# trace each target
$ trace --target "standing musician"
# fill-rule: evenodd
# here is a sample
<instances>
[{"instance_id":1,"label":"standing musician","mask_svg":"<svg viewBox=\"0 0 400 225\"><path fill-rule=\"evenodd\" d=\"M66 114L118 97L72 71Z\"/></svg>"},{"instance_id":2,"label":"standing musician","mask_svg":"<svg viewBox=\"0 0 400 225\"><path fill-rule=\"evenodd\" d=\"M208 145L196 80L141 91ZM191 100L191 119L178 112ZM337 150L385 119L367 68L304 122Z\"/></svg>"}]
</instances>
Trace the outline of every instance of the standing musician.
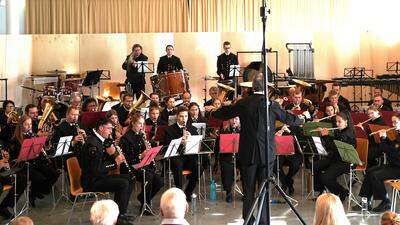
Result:
<instances>
[{"instance_id":1,"label":"standing musician","mask_svg":"<svg viewBox=\"0 0 400 225\"><path fill-rule=\"evenodd\" d=\"M190 103L188 108L189 110L189 115L188 122L192 124L193 123L206 123L207 121L207 119L201 115L200 109L199 105L195 102L191 102L193 103Z\"/></svg>"},{"instance_id":2,"label":"standing musician","mask_svg":"<svg viewBox=\"0 0 400 225\"><path fill-rule=\"evenodd\" d=\"M198 135L197 129L187 122L188 120L188 109L183 106L177 108L176 114L177 118L177 122L170 126L165 130L165 146L168 146L173 139L183 138L178 150L181 156L172 157L170 161L174 179L175 186L181 189L183 188L183 178L182 171L186 169L191 171L187 178L188 180L188 184L184 191L186 195L187 201L191 202L191 196L196 186L199 177L199 172L201 176L204 167L200 167L201 171L198 170L198 164L196 155L184 155L183 153L185 146L186 140L192 135Z\"/></svg>"},{"instance_id":3,"label":"standing musician","mask_svg":"<svg viewBox=\"0 0 400 225\"><path fill-rule=\"evenodd\" d=\"M183 69L183 66L180 59L174 55L174 47L171 45L167 45L166 48L166 53L168 53L164 56L160 57L157 67L157 73L159 74L165 72L178 71Z\"/></svg>"},{"instance_id":4,"label":"standing musician","mask_svg":"<svg viewBox=\"0 0 400 225\"><path fill-rule=\"evenodd\" d=\"M136 99L140 99L139 98L141 94L141 91L145 92L145 74L138 71L138 66L134 64L139 61L147 61L148 57L142 53L142 46L138 44L134 44L132 48L132 50L131 54L126 57L126 59L122 65L122 69L127 71L126 74L126 79L125 84L131 88L132 90L132 94L136 95Z\"/></svg>"},{"instance_id":5,"label":"standing musician","mask_svg":"<svg viewBox=\"0 0 400 225\"><path fill-rule=\"evenodd\" d=\"M400 116L395 114L392 119L393 126L397 133L397 136L395 140L390 140L387 136L387 131L383 130L379 131L379 135L381 139L381 143L380 146L377 150L387 155L387 164L373 167L368 170L364 178L362 186L360 190L359 196L368 198L369 209L372 205L372 196L374 200L381 200L381 203L376 207L371 210L377 212L383 212L390 209L391 205L391 202L387 195L385 186L384 181L390 179L400 179L400 140L399 136L400 128Z\"/></svg>"},{"instance_id":6,"label":"standing musician","mask_svg":"<svg viewBox=\"0 0 400 225\"><path fill-rule=\"evenodd\" d=\"M151 147L146 140L146 135L144 129L144 117L138 113L137 113L132 116L131 123L128 128L129 130L123 135L119 144L125 156L128 163L131 167L136 164L140 163L141 159L147 154ZM144 200L143 185L141 192L137 197L141 204L142 209L144 202L150 205L152 199L164 185L162 179L156 172L155 164L146 166L145 171L146 183L147 181L146 190L146 200ZM134 168L130 168L133 170L137 180L143 183L143 171L139 170L134 170ZM128 172L126 167L122 166L121 165L120 170L122 174L127 174ZM151 213L146 210L144 215L151 215Z\"/></svg>"},{"instance_id":7,"label":"standing musician","mask_svg":"<svg viewBox=\"0 0 400 225\"><path fill-rule=\"evenodd\" d=\"M96 99L91 97L87 98L82 104L82 112L96 112L98 108L98 103Z\"/></svg>"},{"instance_id":8,"label":"standing musician","mask_svg":"<svg viewBox=\"0 0 400 225\"><path fill-rule=\"evenodd\" d=\"M127 93L123 96L122 103L119 107L115 108L115 112L116 111L118 115L118 119L122 126L128 126L130 122L129 119L129 114L131 110L134 100L133 94Z\"/></svg>"},{"instance_id":9,"label":"standing musician","mask_svg":"<svg viewBox=\"0 0 400 225\"><path fill-rule=\"evenodd\" d=\"M9 100L5 100L3 103L2 111L0 113L0 139L4 144L8 142L12 137L13 133L14 135L15 127L16 125L14 120L18 119L18 115L16 111L15 110L15 106L14 102Z\"/></svg>"},{"instance_id":10,"label":"standing musician","mask_svg":"<svg viewBox=\"0 0 400 225\"><path fill-rule=\"evenodd\" d=\"M176 115L175 106L175 98L171 96L166 98L166 106L163 111L162 111L160 115L162 121L163 119L164 123L168 124L169 120L169 116L171 116Z\"/></svg>"},{"instance_id":11,"label":"standing musician","mask_svg":"<svg viewBox=\"0 0 400 225\"><path fill-rule=\"evenodd\" d=\"M377 107L373 105L372 105L368 108L367 113L369 119L369 121L357 124L356 126L360 128L366 132L368 136L369 143L368 148L368 156L367 167L370 168L377 165L382 152L379 150L380 146L379 144L375 142L375 140L374 136L370 136L371 131L368 125L369 124L378 125L382 125L382 126L386 125L385 122L381 116Z\"/></svg>"},{"instance_id":12,"label":"standing musician","mask_svg":"<svg viewBox=\"0 0 400 225\"><path fill-rule=\"evenodd\" d=\"M235 54L231 53L231 43L228 41L224 41L223 46L224 52L220 55L218 56L217 63L217 74L220 78L220 80L230 80L233 79L229 77L230 70L230 66L233 65L238 65L238 58Z\"/></svg>"},{"instance_id":13,"label":"standing musician","mask_svg":"<svg viewBox=\"0 0 400 225\"><path fill-rule=\"evenodd\" d=\"M204 106L207 106L212 105L213 101L219 97L219 90L218 86L212 86L209 90L209 94L211 98L212 99L210 99L204 103Z\"/></svg>"},{"instance_id":14,"label":"standing musician","mask_svg":"<svg viewBox=\"0 0 400 225\"><path fill-rule=\"evenodd\" d=\"M29 177L32 182L29 199L30 204L35 208L35 198L42 198L46 195L50 193L52 187L58 178L59 174L55 169L52 164L47 157L42 153L37 158L30 161L29 173ZM20 153L21 147L24 140L37 136L32 132L32 118L26 115L22 115L20 119L15 130L14 136L10 142L9 148L10 161L13 161L17 159ZM27 168L25 162L23 162L23 170L27 173Z\"/></svg>"},{"instance_id":15,"label":"standing musician","mask_svg":"<svg viewBox=\"0 0 400 225\"><path fill-rule=\"evenodd\" d=\"M67 110L66 118L61 122L55 130L51 143L53 143L54 147L56 148L59 141L61 137L69 136L73 136L72 143L71 141L70 151L71 151L76 155L78 155L82 147L86 137L86 132L82 129L81 128L80 122L78 121L80 112L79 108L74 106L70 106Z\"/></svg>"},{"instance_id":16,"label":"standing musician","mask_svg":"<svg viewBox=\"0 0 400 225\"><path fill-rule=\"evenodd\" d=\"M110 120L111 121L113 126L112 137L116 144L118 145L119 142L121 137L122 137L123 129L122 125L119 122L118 115L117 111L112 109L106 113L106 118Z\"/></svg>"},{"instance_id":17,"label":"standing musician","mask_svg":"<svg viewBox=\"0 0 400 225\"><path fill-rule=\"evenodd\" d=\"M112 133L112 121L105 119L101 119L96 123L96 128L91 135L88 136L78 158L82 173L81 178L81 182L84 192L114 192L114 200L118 205L121 219L126 219L127 208L133 188L133 179L130 175L124 174L120 174L108 175L110 168L108 168L109 163L114 162L118 165L125 161L124 156L119 154L115 147L116 146L103 146L105 139L110 137Z\"/></svg>"},{"instance_id":18,"label":"standing musician","mask_svg":"<svg viewBox=\"0 0 400 225\"><path fill-rule=\"evenodd\" d=\"M158 106L156 104L155 106L151 106L149 110L149 119L148 117L145 121L146 125L151 126L150 134L148 138L149 138L151 145L154 147L158 145L154 139L157 131L158 126L165 125L167 125L167 123L161 119L160 114L160 110Z\"/></svg>"},{"instance_id":19,"label":"standing musician","mask_svg":"<svg viewBox=\"0 0 400 225\"><path fill-rule=\"evenodd\" d=\"M263 92L264 88L263 74L258 74L254 77L252 86L254 91L254 95L238 100L233 106L225 106L218 110L212 112L212 116L216 118L225 120L239 116L241 124L240 141L239 145L240 169L243 185L244 192L243 213L243 218L247 217L250 211L255 198L256 181L259 185L271 174L266 175L266 166L269 166L271 173L275 157L275 145L273 132L268 138L269 143L268 150L266 150L265 142L266 126L266 120L265 116L266 102L265 96ZM291 126L303 124L305 120L298 117L283 110L277 102L270 102L269 110L270 122L269 126L271 130L275 130L275 121L279 120ZM266 206L262 208L260 224L266 223L267 219L267 213ZM266 154L269 154L269 162L266 161ZM252 218L250 224L254 222L254 218Z\"/></svg>"},{"instance_id":20,"label":"standing musician","mask_svg":"<svg viewBox=\"0 0 400 225\"><path fill-rule=\"evenodd\" d=\"M346 162L342 160L336 147L333 140L338 140L352 145L356 148L356 141L355 130L350 117L349 113L345 112L341 112L336 115L336 127L340 129L334 130L334 137L328 136L329 132L327 128L323 128L320 130L322 137L322 142L328 154L325 158L318 160L314 161L314 174L315 172L314 180L315 190L321 192L326 188L331 192L339 196L342 201L346 199L349 193L347 189L340 185L337 181L337 177L343 174L348 172L350 168L350 163Z\"/></svg>"}]
</instances>

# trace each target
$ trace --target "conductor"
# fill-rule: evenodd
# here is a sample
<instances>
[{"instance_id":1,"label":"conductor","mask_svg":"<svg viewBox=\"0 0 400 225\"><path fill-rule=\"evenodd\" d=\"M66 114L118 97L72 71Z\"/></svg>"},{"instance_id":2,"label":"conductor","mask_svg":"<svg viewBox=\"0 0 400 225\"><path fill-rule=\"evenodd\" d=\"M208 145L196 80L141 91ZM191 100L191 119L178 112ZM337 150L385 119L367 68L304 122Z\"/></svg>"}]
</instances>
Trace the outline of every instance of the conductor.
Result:
<instances>
[{"instance_id":1,"label":"conductor","mask_svg":"<svg viewBox=\"0 0 400 225\"><path fill-rule=\"evenodd\" d=\"M247 217L250 211L255 198L254 194L257 181L260 186L266 177L267 179L266 168L267 164L272 172L275 156L275 144L274 139L275 121L278 120L291 126L297 126L304 123L304 119L300 116L296 116L283 110L277 102L270 102L269 111L270 121L269 145L267 150L264 137L266 132L266 99L264 93L263 78L263 74L257 74L253 81L253 87L254 95L243 98L233 105L229 106L225 106L217 110L211 112L213 117L218 119L227 120L239 116L241 123L241 127L239 147L240 171L242 179L244 192L243 209L242 214L243 218ZM260 220L260 224L266 224L267 220L267 208L263 207ZM269 161L266 163L266 154L269 154ZM251 217L250 224L254 223L254 218Z\"/></svg>"}]
</instances>

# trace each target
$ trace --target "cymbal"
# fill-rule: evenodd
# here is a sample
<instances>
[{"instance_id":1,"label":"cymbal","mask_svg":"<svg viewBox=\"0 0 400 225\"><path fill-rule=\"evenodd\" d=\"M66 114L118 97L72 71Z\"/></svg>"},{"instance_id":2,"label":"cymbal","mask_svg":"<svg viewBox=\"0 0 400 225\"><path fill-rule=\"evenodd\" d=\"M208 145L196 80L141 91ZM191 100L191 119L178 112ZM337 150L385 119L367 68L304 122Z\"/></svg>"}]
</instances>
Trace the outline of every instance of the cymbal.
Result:
<instances>
[{"instance_id":1,"label":"cymbal","mask_svg":"<svg viewBox=\"0 0 400 225\"><path fill-rule=\"evenodd\" d=\"M296 79L292 79L293 82L301 86L307 87L311 87L311 84L308 83L304 81Z\"/></svg>"},{"instance_id":2,"label":"cymbal","mask_svg":"<svg viewBox=\"0 0 400 225\"><path fill-rule=\"evenodd\" d=\"M217 86L231 91L235 91L235 89L234 88L227 85L221 83L217 83Z\"/></svg>"},{"instance_id":3,"label":"cymbal","mask_svg":"<svg viewBox=\"0 0 400 225\"><path fill-rule=\"evenodd\" d=\"M57 74L68 73L66 71L62 70L56 70L58 69L54 70L47 71L47 73L52 73Z\"/></svg>"},{"instance_id":4,"label":"cymbal","mask_svg":"<svg viewBox=\"0 0 400 225\"><path fill-rule=\"evenodd\" d=\"M285 89L294 88L297 86L295 85L288 85L284 86L279 86L276 88L281 89Z\"/></svg>"},{"instance_id":5,"label":"cymbal","mask_svg":"<svg viewBox=\"0 0 400 225\"><path fill-rule=\"evenodd\" d=\"M32 91L43 92L45 91L42 90L36 89L32 87L23 86L21 85L22 88L27 89Z\"/></svg>"},{"instance_id":6,"label":"cymbal","mask_svg":"<svg viewBox=\"0 0 400 225\"><path fill-rule=\"evenodd\" d=\"M252 88L252 81L248 81L250 82L241 82L239 85L239 86L248 88Z\"/></svg>"}]
</instances>

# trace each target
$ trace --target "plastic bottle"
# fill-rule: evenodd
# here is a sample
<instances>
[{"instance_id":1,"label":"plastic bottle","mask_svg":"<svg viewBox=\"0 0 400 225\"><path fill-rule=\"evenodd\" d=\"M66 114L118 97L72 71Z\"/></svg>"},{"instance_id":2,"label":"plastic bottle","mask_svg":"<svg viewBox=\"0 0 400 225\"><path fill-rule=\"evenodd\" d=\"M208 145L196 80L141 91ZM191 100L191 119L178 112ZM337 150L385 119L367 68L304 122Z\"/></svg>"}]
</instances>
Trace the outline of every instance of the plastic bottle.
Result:
<instances>
[{"instance_id":1,"label":"plastic bottle","mask_svg":"<svg viewBox=\"0 0 400 225\"><path fill-rule=\"evenodd\" d=\"M212 201L216 201L217 199L216 188L216 184L214 180L211 180L210 183L210 200Z\"/></svg>"}]
</instances>

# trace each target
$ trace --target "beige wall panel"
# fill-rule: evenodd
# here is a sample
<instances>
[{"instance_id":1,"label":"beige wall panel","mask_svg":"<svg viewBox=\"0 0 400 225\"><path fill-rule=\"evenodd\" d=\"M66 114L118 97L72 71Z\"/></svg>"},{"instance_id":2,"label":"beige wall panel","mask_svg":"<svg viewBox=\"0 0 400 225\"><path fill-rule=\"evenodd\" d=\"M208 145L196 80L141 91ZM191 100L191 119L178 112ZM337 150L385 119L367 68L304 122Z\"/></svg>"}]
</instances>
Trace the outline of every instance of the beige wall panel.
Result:
<instances>
[{"instance_id":1,"label":"beige wall panel","mask_svg":"<svg viewBox=\"0 0 400 225\"><path fill-rule=\"evenodd\" d=\"M5 62L6 46L6 35L0 35L0 73L2 77L4 77L5 67Z\"/></svg>"},{"instance_id":2,"label":"beige wall panel","mask_svg":"<svg viewBox=\"0 0 400 225\"><path fill-rule=\"evenodd\" d=\"M180 58L184 67L188 71L190 78L189 84L193 96L192 100L198 102L202 105L204 94L203 89L205 88L204 75L216 74L216 65L217 57L220 53L220 47L221 39L219 33L174 33L175 51L175 55ZM216 82L207 82L207 90L211 85Z\"/></svg>"},{"instance_id":3,"label":"beige wall panel","mask_svg":"<svg viewBox=\"0 0 400 225\"><path fill-rule=\"evenodd\" d=\"M8 90L9 98L15 101L17 105L25 105L31 102L30 91L21 88L20 85L25 84L29 84L25 78L31 74L32 70L32 35L7 35L6 66L7 64L5 75L8 79Z\"/></svg>"},{"instance_id":4,"label":"beige wall panel","mask_svg":"<svg viewBox=\"0 0 400 225\"><path fill-rule=\"evenodd\" d=\"M45 74L46 71L58 69L59 70L64 70L70 73L79 73L79 35L75 34L66 34L64 35L33 35L32 40L33 47L32 48L32 72L35 74Z\"/></svg>"},{"instance_id":5,"label":"beige wall panel","mask_svg":"<svg viewBox=\"0 0 400 225\"><path fill-rule=\"evenodd\" d=\"M165 50L165 46L169 44L174 45L174 37L173 33L137 33L131 34L127 34L126 43L126 47L124 53L124 57L119 60L120 67L124 61L126 56L131 53L131 49L134 44L137 43L141 45L143 49L143 54L149 57L148 61L151 63L154 63L154 68L156 72L158 62L160 57L166 54ZM148 93L152 92L152 88L150 80L150 76L153 74L146 74L146 92ZM126 80L126 74L121 67L122 81Z\"/></svg>"}]
</instances>

